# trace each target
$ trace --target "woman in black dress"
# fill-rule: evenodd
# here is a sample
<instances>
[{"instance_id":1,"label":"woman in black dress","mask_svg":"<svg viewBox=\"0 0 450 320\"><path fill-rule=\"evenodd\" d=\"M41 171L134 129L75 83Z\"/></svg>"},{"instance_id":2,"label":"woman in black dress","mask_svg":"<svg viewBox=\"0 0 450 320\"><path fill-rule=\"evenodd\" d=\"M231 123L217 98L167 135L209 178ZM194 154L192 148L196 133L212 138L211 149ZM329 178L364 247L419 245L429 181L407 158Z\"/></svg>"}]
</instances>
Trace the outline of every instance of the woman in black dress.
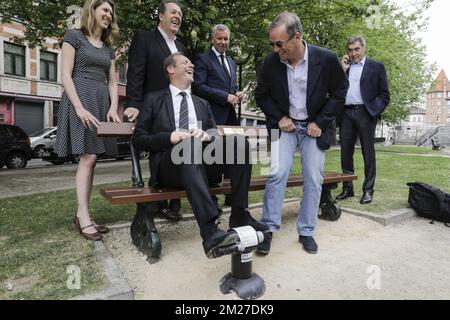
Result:
<instances>
[{"instance_id":1,"label":"woman in black dress","mask_svg":"<svg viewBox=\"0 0 450 320\"><path fill-rule=\"evenodd\" d=\"M56 143L56 152L62 157L72 154L81 156L76 175L77 211L74 222L80 234L88 240L102 240L102 233L108 232L108 228L96 224L90 217L89 206L94 171L98 153L117 154L116 140L109 138L101 138L96 136L96 129L101 121L122 122L117 112L118 104L118 88L115 73L113 39L118 32L114 7L114 3L110 0L87 0L83 7L80 30L67 30L62 47L62 81L65 89L62 98L58 116L58 133Z\"/></svg>"}]
</instances>

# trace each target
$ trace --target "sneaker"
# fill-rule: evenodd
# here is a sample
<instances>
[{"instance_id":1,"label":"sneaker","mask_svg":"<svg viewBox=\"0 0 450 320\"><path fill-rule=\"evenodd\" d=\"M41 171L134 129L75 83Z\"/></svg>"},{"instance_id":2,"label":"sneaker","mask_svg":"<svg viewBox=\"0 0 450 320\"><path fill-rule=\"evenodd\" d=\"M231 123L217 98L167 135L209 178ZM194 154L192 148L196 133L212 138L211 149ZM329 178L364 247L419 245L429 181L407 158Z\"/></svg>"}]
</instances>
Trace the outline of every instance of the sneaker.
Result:
<instances>
[{"instance_id":1,"label":"sneaker","mask_svg":"<svg viewBox=\"0 0 450 320\"><path fill-rule=\"evenodd\" d=\"M299 238L299 242L302 243L303 247L303 249L307 252L311 254L316 254L318 250L318 246L316 242L312 236L301 236L300 234Z\"/></svg>"},{"instance_id":2,"label":"sneaker","mask_svg":"<svg viewBox=\"0 0 450 320\"><path fill-rule=\"evenodd\" d=\"M258 253L262 255L267 255L270 251L271 243L273 234L271 233L273 232L268 232L264 234L264 240L258 245L257 252Z\"/></svg>"}]
</instances>

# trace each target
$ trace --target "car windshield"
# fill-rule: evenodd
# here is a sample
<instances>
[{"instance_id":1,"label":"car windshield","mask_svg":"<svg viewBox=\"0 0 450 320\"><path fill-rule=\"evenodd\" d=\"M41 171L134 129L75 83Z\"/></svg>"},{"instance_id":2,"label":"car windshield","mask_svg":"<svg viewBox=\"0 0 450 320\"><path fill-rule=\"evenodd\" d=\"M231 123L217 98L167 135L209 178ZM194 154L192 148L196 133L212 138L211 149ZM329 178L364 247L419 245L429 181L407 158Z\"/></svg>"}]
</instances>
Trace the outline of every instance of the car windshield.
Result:
<instances>
[{"instance_id":1,"label":"car windshield","mask_svg":"<svg viewBox=\"0 0 450 320\"><path fill-rule=\"evenodd\" d=\"M29 135L30 137L34 137L44 135L48 133L54 129L55 128L44 128L46 129L42 129L34 132Z\"/></svg>"}]
</instances>

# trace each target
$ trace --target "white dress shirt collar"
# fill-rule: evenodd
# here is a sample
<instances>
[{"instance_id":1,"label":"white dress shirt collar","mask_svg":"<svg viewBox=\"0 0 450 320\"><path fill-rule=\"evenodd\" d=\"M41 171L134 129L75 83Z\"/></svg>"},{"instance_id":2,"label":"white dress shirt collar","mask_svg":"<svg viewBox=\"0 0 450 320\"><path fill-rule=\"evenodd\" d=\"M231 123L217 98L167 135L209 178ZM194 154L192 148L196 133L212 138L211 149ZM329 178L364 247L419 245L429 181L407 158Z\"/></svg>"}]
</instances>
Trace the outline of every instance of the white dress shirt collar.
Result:
<instances>
[{"instance_id":1,"label":"white dress shirt collar","mask_svg":"<svg viewBox=\"0 0 450 320\"><path fill-rule=\"evenodd\" d=\"M214 46L211 47L213 51L216 55L219 59L221 54L221 53L216 50ZM223 57L226 57L226 53L222 54L225 56Z\"/></svg>"},{"instance_id":2,"label":"white dress shirt collar","mask_svg":"<svg viewBox=\"0 0 450 320\"><path fill-rule=\"evenodd\" d=\"M183 91L187 93L189 97L191 94L191 87L186 88L188 89L182 90L176 87L171 84L169 86L172 96L176 96L181 92Z\"/></svg>"},{"instance_id":3,"label":"white dress shirt collar","mask_svg":"<svg viewBox=\"0 0 450 320\"><path fill-rule=\"evenodd\" d=\"M361 65L363 68L366 62L366 56L364 56L363 59L362 59L357 63L352 63L352 65Z\"/></svg>"},{"instance_id":4,"label":"white dress shirt collar","mask_svg":"<svg viewBox=\"0 0 450 320\"><path fill-rule=\"evenodd\" d=\"M307 63L309 59L309 51L307 43L304 41L302 41L305 47L305 50L303 59L298 61L297 65L302 64L304 62L306 62ZM292 70L293 68L287 60L281 60L280 58L280 61L286 65L286 66L291 68Z\"/></svg>"},{"instance_id":5,"label":"white dress shirt collar","mask_svg":"<svg viewBox=\"0 0 450 320\"><path fill-rule=\"evenodd\" d=\"M174 42L177 38L174 34L173 38L171 38L166 34L162 28L158 26L158 29L162 35L165 40L168 41Z\"/></svg>"}]
</instances>

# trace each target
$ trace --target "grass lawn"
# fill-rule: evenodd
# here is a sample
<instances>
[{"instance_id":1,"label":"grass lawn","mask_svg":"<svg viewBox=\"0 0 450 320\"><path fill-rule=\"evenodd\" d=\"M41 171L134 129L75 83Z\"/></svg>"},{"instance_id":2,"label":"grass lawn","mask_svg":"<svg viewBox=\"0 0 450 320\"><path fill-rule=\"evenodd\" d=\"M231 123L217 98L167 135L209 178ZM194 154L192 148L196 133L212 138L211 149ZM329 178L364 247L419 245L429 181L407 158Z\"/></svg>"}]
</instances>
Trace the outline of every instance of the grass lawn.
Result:
<instances>
[{"instance_id":1,"label":"grass lawn","mask_svg":"<svg viewBox=\"0 0 450 320\"><path fill-rule=\"evenodd\" d=\"M56 192L0 200L0 299L64 299L102 289L108 285L95 258L93 243L86 241L76 233L72 221L76 206L74 191L60 191ZM377 177L374 203L365 207L359 204L363 179L363 165L360 149L355 150L355 169L359 179L355 184L356 197L341 202L341 206L382 214L392 210L406 207L408 191L406 182L420 180L450 192L450 159L438 156L424 157L418 151L416 156L407 155L391 152L403 147L394 146L390 149L377 151ZM135 205L111 205L99 195L99 189L106 186L96 186L93 190L91 206L93 215L98 223L113 223L131 221L135 210ZM73 265L81 268L81 290L71 290L67 288L68 273L67 268ZM340 171L340 150L334 149L327 152L325 169L329 171ZM301 193L301 187L287 188L286 198L299 197ZM263 191L250 193L250 202L261 202ZM300 161L297 157L292 171L300 173ZM261 175L261 166L254 166L254 175ZM6 291L5 282L10 282L13 286L13 291ZM183 200L183 211L190 210L187 201ZM129 184L129 181L108 186ZM334 191L334 195L340 192L340 187Z\"/></svg>"},{"instance_id":2,"label":"grass lawn","mask_svg":"<svg viewBox=\"0 0 450 320\"><path fill-rule=\"evenodd\" d=\"M398 145L386 146L377 144L375 147L376 151L385 152L407 153L416 154L432 154L437 155L441 154L441 152L436 150L432 150L431 148L427 147L419 147L408 145Z\"/></svg>"}]
</instances>

